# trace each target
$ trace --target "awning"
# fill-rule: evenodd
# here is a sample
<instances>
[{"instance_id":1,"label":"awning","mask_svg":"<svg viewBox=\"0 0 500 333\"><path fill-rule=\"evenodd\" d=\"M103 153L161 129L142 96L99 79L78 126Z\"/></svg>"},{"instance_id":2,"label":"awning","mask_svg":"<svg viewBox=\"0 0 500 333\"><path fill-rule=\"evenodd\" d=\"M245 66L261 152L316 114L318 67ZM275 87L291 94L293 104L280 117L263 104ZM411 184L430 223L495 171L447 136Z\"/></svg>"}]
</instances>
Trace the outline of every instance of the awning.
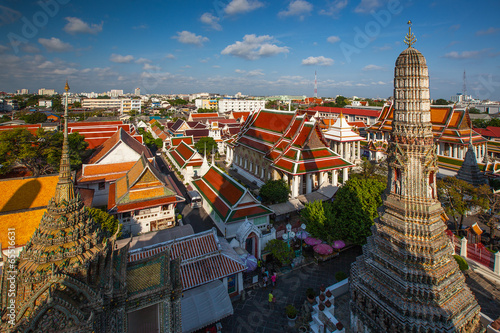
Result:
<instances>
[{"instance_id":1,"label":"awning","mask_svg":"<svg viewBox=\"0 0 500 333\"><path fill-rule=\"evenodd\" d=\"M300 210L304 208L304 205L297 199L295 198L288 201L288 202L276 204L274 205L270 205L269 208L274 211L277 216L282 215Z\"/></svg>"},{"instance_id":2,"label":"awning","mask_svg":"<svg viewBox=\"0 0 500 333\"><path fill-rule=\"evenodd\" d=\"M184 292L181 302L182 324L183 332L192 332L200 329L218 321L228 316L233 314L233 308L226 287L219 279L210 283L204 285Z\"/></svg>"}]
</instances>

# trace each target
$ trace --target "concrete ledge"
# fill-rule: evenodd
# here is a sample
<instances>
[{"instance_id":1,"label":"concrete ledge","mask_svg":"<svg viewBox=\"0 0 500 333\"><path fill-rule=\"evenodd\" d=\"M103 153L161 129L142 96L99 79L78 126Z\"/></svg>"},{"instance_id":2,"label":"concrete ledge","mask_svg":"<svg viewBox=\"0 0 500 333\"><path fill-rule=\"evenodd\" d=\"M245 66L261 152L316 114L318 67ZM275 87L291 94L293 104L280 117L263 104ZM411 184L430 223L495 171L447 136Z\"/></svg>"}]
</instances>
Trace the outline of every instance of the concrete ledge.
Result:
<instances>
[{"instance_id":1,"label":"concrete ledge","mask_svg":"<svg viewBox=\"0 0 500 333\"><path fill-rule=\"evenodd\" d=\"M327 288L326 289L326 290L330 290L334 297L338 297L349 292L349 278L347 278Z\"/></svg>"}]
</instances>

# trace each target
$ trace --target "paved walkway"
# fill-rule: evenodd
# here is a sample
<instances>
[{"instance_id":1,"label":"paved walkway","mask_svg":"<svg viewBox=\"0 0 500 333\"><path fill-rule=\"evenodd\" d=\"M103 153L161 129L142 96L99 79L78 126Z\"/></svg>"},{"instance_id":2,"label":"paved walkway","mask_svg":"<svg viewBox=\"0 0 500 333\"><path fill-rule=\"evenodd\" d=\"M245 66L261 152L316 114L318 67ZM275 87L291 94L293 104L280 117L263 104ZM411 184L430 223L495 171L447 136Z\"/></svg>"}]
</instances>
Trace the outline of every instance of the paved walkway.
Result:
<instances>
[{"instance_id":1,"label":"paved walkway","mask_svg":"<svg viewBox=\"0 0 500 333\"><path fill-rule=\"evenodd\" d=\"M267 289L258 287L254 289L247 290L245 301L240 300L233 303L234 311L234 315L223 320L223 332L245 333L262 332L272 333L285 332L296 332L296 330L290 330L284 309L287 304L293 304L300 311L302 305L306 299L305 293L307 288L312 287L318 294L320 285L330 286L336 282L334 276L336 272L342 271L349 275L351 264L361 253L361 247L354 247L342 253L338 256L326 262L322 262L317 265L313 264L294 270L286 274L279 276L277 284L273 292L277 300L272 309L269 308L268 299L268 295L272 288L268 287Z\"/></svg>"}]
</instances>

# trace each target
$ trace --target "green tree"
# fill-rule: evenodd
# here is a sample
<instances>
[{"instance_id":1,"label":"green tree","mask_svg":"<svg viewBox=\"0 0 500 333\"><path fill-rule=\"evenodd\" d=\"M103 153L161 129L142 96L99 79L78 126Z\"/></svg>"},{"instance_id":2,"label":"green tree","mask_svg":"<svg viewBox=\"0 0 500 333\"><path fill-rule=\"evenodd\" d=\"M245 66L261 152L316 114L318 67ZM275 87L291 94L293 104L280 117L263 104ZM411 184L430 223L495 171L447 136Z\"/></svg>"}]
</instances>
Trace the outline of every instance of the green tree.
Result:
<instances>
[{"instance_id":1,"label":"green tree","mask_svg":"<svg viewBox=\"0 0 500 333\"><path fill-rule=\"evenodd\" d=\"M208 108L198 108L197 111L197 113L210 113L217 112L216 110Z\"/></svg>"},{"instance_id":2,"label":"green tree","mask_svg":"<svg viewBox=\"0 0 500 333\"><path fill-rule=\"evenodd\" d=\"M468 112L471 114L480 114L481 112L480 110L474 107L472 107L468 109Z\"/></svg>"},{"instance_id":3,"label":"green tree","mask_svg":"<svg viewBox=\"0 0 500 333\"><path fill-rule=\"evenodd\" d=\"M64 106L62 101L61 96L55 96L51 99L52 101L52 110L56 112L62 113L64 110Z\"/></svg>"},{"instance_id":4,"label":"green tree","mask_svg":"<svg viewBox=\"0 0 500 333\"><path fill-rule=\"evenodd\" d=\"M308 233L317 238L330 242L341 238L341 235L336 227L337 225L337 220L334 213L332 204L328 202L323 202L318 200L316 201L307 203L300 213L302 221L306 224Z\"/></svg>"},{"instance_id":5,"label":"green tree","mask_svg":"<svg viewBox=\"0 0 500 333\"><path fill-rule=\"evenodd\" d=\"M144 143L147 146L151 149L154 147L157 148L161 147L162 145L161 139L159 139L161 143L159 147L158 144L158 139L154 139L151 133L147 131L142 128L139 128L138 131L143 137Z\"/></svg>"},{"instance_id":6,"label":"green tree","mask_svg":"<svg viewBox=\"0 0 500 333\"><path fill-rule=\"evenodd\" d=\"M26 114L21 117L21 119L25 121L26 123L31 124L43 123L44 122L47 120L47 117L45 113L39 112L34 112L32 113Z\"/></svg>"},{"instance_id":7,"label":"green tree","mask_svg":"<svg viewBox=\"0 0 500 333\"><path fill-rule=\"evenodd\" d=\"M278 180L268 180L260 189L259 194L263 202L269 204L278 203L282 203L287 202L289 197L290 191L288 184L282 179Z\"/></svg>"},{"instance_id":8,"label":"green tree","mask_svg":"<svg viewBox=\"0 0 500 333\"><path fill-rule=\"evenodd\" d=\"M289 265L294 257L294 251L282 240L275 239L269 241L266 245L264 251L269 251L277 261L279 261L283 265Z\"/></svg>"},{"instance_id":9,"label":"green tree","mask_svg":"<svg viewBox=\"0 0 500 333\"><path fill-rule=\"evenodd\" d=\"M108 238L114 235L118 231L117 237L121 237L121 230L122 226L119 222L115 217L100 209L96 208L87 208L89 214L94 220L94 221L100 225L102 230L105 231L106 235Z\"/></svg>"},{"instance_id":10,"label":"green tree","mask_svg":"<svg viewBox=\"0 0 500 333\"><path fill-rule=\"evenodd\" d=\"M433 105L448 105L450 104L447 100L443 99L438 99L434 101Z\"/></svg>"},{"instance_id":11,"label":"green tree","mask_svg":"<svg viewBox=\"0 0 500 333\"><path fill-rule=\"evenodd\" d=\"M445 178L437 182L439 200L440 200L446 213L452 220L455 225L456 232L463 229L463 222L465 215L473 209L473 208L478 206L484 209L488 209L490 204L487 196L483 195L490 189L486 184L477 188L467 182L454 177L445 177Z\"/></svg>"},{"instance_id":12,"label":"green tree","mask_svg":"<svg viewBox=\"0 0 500 333\"><path fill-rule=\"evenodd\" d=\"M74 102L73 103L73 107L76 108L81 108L81 102L76 101Z\"/></svg>"},{"instance_id":13,"label":"green tree","mask_svg":"<svg viewBox=\"0 0 500 333\"><path fill-rule=\"evenodd\" d=\"M336 106L339 107L343 107L348 104L348 99L343 96L337 96L335 100Z\"/></svg>"},{"instance_id":14,"label":"green tree","mask_svg":"<svg viewBox=\"0 0 500 333\"><path fill-rule=\"evenodd\" d=\"M195 143L194 147L200 154L209 156L210 155L212 151L217 152L218 148L217 144L213 138L211 137L202 137L202 138L198 140L199 141Z\"/></svg>"},{"instance_id":15,"label":"green tree","mask_svg":"<svg viewBox=\"0 0 500 333\"><path fill-rule=\"evenodd\" d=\"M380 180L374 177L367 178L355 177L351 177L342 188L343 189L346 187L351 191L355 193L361 205L361 209L367 213L373 221L378 215L377 208L382 205L382 200L381 196L386 187L386 182Z\"/></svg>"},{"instance_id":16,"label":"green tree","mask_svg":"<svg viewBox=\"0 0 500 333\"><path fill-rule=\"evenodd\" d=\"M39 129L35 135L24 129L15 129L15 130L0 132L0 165L1 163L0 173L4 174L10 171L12 167L19 165L26 168L35 176L52 173L59 170L63 138L62 132L50 132ZM82 165L82 160L92 152L86 150L88 144L84 141L84 137L76 133L71 133L68 138L70 153L70 160L72 169L78 168Z\"/></svg>"}]
</instances>

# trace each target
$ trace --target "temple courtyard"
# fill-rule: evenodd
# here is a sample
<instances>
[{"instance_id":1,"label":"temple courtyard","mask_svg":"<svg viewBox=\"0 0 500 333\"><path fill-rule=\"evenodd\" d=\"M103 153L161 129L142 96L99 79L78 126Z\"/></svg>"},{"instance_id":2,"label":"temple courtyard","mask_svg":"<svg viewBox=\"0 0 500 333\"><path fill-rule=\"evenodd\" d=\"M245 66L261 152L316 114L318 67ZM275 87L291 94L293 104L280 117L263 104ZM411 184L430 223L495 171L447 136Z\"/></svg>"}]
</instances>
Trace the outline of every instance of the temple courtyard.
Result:
<instances>
[{"instance_id":1,"label":"temple courtyard","mask_svg":"<svg viewBox=\"0 0 500 333\"><path fill-rule=\"evenodd\" d=\"M342 271L349 275L351 264L361 253L361 247L353 247L342 252L339 256L324 262L309 264L293 270L285 270L279 274L275 288L257 286L246 289L245 300L240 299L233 302L234 314L222 321L222 332L240 333L261 332L271 333L286 332L299 332L301 307L306 299L306 289L312 287L318 295L321 284L329 286L337 282L334 277L336 272ZM467 283L474 293L484 313L492 318L500 317L500 290L495 283L484 278L475 272L471 271L466 274ZM349 294L345 294L335 299L335 316L346 327L346 332L350 332ZM292 303L298 310L298 316L295 327L289 327L285 311L285 306ZM277 302L270 307L268 301L268 294L272 289Z\"/></svg>"}]
</instances>

